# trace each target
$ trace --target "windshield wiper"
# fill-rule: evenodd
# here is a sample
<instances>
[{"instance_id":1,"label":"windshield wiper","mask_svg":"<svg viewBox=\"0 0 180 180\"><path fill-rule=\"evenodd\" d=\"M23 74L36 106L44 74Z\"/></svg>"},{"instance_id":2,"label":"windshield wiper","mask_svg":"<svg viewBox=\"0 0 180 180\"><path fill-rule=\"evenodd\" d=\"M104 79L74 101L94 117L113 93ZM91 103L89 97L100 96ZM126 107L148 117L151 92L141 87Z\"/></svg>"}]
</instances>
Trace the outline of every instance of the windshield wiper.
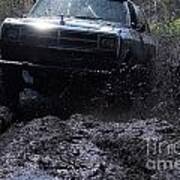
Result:
<instances>
[{"instance_id":1,"label":"windshield wiper","mask_svg":"<svg viewBox=\"0 0 180 180\"><path fill-rule=\"evenodd\" d=\"M75 18L83 19L96 20L102 20L102 18L98 17L84 16L75 16Z\"/></svg>"}]
</instances>

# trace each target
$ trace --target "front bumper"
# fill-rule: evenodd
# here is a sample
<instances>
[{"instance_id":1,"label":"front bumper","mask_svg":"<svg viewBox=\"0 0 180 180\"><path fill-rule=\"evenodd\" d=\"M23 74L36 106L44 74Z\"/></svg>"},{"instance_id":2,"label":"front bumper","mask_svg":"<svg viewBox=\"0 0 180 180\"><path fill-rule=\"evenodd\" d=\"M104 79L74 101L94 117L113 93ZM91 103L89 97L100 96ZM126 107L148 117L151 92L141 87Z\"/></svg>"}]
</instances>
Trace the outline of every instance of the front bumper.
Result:
<instances>
[{"instance_id":1,"label":"front bumper","mask_svg":"<svg viewBox=\"0 0 180 180\"><path fill-rule=\"evenodd\" d=\"M5 64L9 65L11 64L15 66L30 68L53 69L57 69L62 71L81 72L106 72L110 71L115 68L116 64L116 55L114 52L110 51L103 51L95 50L88 51L76 49L66 49L55 47L49 47L47 48L38 46L36 47L20 45L21 44L16 44L10 43L12 44L3 44L3 48L2 49L8 56L4 56L2 62L1 60L0 64L6 65Z\"/></svg>"},{"instance_id":2,"label":"front bumper","mask_svg":"<svg viewBox=\"0 0 180 180\"><path fill-rule=\"evenodd\" d=\"M42 71L58 73L58 72L72 74L80 74L84 75L89 74L95 75L99 74L104 75L108 75L112 74L112 71L104 70L100 70L82 69L67 68L56 66L52 66L32 63L25 61L20 62L18 61L10 61L1 59L0 62L0 68L3 67L7 67L15 68L23 70L27 70L32 72L35 71L35 72Z\"/></svg>"}]
</instances>

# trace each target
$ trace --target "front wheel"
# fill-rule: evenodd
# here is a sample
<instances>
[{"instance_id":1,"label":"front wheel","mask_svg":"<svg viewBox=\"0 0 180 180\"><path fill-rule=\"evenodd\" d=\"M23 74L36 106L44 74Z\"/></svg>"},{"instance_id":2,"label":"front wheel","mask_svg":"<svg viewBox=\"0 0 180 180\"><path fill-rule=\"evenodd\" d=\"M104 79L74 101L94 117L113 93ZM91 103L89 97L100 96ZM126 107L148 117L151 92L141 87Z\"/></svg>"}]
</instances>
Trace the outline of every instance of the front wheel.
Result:
<instances>
[{"instance_id":1,"label":"front wheel","mask_svg":"<svg viewBox=\"0 0 180 180\"><path fill-rule=\"evenodd\" d=\"M2 67L0 71L0 95L1 105L3 105L9 107L12 111L16 113L17 109L19 105L19 94L22 88L22 77L21 70L18 69L14 67Z\"/></svg>"}]
</instances>

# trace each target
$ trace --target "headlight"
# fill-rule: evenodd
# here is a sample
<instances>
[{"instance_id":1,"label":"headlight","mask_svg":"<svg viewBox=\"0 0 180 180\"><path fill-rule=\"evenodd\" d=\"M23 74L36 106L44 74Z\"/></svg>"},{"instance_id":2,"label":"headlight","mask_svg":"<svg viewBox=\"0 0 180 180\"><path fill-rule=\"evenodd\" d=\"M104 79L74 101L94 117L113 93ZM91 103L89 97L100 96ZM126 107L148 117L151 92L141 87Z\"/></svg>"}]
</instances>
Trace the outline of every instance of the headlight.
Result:
<instances>
[{"instance_id":1,"label":"headlight","mask_svg":"<svg viewBox=\"0 0 180 180\"><path fill-rule=\"evenodd\" d=\"M100 48L111 49L112 49L116 48L117 44L117 42L115 38L111 37L102 37L100 40Z\"/></svg>"}]
</instances>

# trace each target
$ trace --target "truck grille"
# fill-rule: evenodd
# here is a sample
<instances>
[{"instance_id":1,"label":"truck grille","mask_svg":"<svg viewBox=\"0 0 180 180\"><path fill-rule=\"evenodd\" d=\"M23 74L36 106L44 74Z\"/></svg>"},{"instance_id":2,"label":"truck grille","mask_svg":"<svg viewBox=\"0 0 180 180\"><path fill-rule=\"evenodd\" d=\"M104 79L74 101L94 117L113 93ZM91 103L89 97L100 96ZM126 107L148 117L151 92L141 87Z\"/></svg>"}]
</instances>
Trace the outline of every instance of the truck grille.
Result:
<instances>
[{"instance_id":1,"label":"truck grille","mask_svg":"<svg viewBox=\"0 0 180 180\"><path fill-rule=\"evenodd\" d=\"M63 47L78 48L97 48L97 34L93 34L88 32L83 32L71 31L61 30L59 33L59 38L58 38L60 47L63 46Z\"/></svg>"},{"instance_id":2,"label":"truck grille","mask_svg":"<svg viewBox=\"0 0 180 180\"><path fill-rule=\"evenodd\" d=\"M21 38L21 42L26 45L34 46L49 47L67 48L84 49L93 49L97 48L97 34L95 34L87 32L83 32L66 30L53 30L55 29L48 31L39 31L33 28L29 27L23 27L21 30L20 36Z\"/></svg>"}]
</instances>

